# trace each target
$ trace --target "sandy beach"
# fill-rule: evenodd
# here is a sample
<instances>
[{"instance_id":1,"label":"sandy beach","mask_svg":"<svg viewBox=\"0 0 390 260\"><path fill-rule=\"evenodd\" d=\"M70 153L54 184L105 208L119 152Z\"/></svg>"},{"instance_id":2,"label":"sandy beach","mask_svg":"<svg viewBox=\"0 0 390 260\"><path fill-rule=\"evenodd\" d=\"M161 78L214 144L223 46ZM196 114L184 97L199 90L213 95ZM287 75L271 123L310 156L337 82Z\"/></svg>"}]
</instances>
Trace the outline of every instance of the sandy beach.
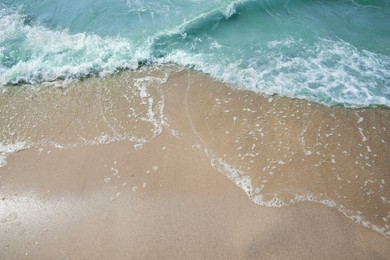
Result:
<instances>
[{"instance_id":1,"label":"sandy beach","mask_svg":"<svg viewBox=\"0 0 390 260\"><path fill-rule=\"evenodd\" d=\"M390 109L347 109L339 107L327 107L305 101L278 97L264 97L252 92L235 90L200 73L173 67L122 72L106 78L89 78L66 87L8 90L0 95L0 139L2 143L0 177L0 259L307 259L390 259L390 159Z\"/></svg>"}]
</instances>

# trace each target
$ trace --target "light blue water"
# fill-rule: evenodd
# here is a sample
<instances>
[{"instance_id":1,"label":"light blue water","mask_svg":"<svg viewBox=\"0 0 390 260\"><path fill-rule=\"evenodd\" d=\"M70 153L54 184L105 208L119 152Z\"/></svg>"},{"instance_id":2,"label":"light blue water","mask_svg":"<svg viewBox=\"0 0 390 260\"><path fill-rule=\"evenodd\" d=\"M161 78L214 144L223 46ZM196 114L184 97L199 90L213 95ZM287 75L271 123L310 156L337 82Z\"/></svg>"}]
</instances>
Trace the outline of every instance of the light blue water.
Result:
<instances>
[{"instance_id":1,"label":"light blue water","mask_svg":"<svg viewBox=\"0 0 390 260\"><path fill-rule=\"evenodd\" d=\"M106 75L124 68L135 69L142 65L172 63L190 67L208 74L215 78L240 88L251 89L260 93L302 98L328 105L343 105L349 107L361 107L373 105L390 105L390 0L338 0L330 1L308 0L133 0L0 0L0 85L43 82L86 77L93 74Z\"/></svg>"}]
</instances>

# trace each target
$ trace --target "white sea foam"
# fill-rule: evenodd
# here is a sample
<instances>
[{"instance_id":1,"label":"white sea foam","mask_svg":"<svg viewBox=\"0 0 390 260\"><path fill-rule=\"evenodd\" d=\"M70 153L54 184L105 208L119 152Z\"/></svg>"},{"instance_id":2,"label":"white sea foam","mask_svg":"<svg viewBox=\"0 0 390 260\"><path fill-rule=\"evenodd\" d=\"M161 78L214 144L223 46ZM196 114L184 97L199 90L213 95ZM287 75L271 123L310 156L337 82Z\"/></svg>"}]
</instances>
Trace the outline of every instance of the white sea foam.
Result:
<instances>
[{"instance_id":1,"label":"white sea foam","mask_svg":"<svg viewBox=\"0 0 390 260\"><path fill-rule=\"evenodd\" d=\"M298 38L289 37L284 40L275 40L268 42L263 49L256 51L256 55L235 58L229 57L230 50L214 40L209 45L219 47L212 53L193 52L189 50L168 47L162 50L163 57L155 57L155 48L167 39L178 35L185 39L187 38L187 29L211 16L222 14L227 18L233 15L239 5L251 0L239 0L219 3L217 8L212 8L190 19L183 21L177 25L146 36L143 44L132 42L130 38L112 37L103 37L90 33L72 34L65 30L52 30L38 24L25 24L25 17L18 12L0 9L0 56L5 57L0 65L0 85L23 82L32 83L81 78L92 74L105 75L123 68L137 69L140 62L172 63L191 67L209 74L215 78L242 88L250 89L266 95L278 94L283 96L302 98L328 105L340 104L352 107L362 107L374 104L390 106L390 91L385 87L390 81L390 57L358 49L348 43L338 40L322 39L313 44L308 44ZM18 42L18 55L11 56L12 51L6 42ZM302 55L287 55L294 49ZM148 93L140 92L145 98Z\"/></svg>"},{"instance_id":2,"label":"white sea foam","mask_svg":"<svg viewBox=\"0 0 390 260\"><path fill-rule=\"evenodd\" d=\"M215 78L227 83L268 95L276 94L289 97L306 99L328 105L340 104L350 107L362 107L374 104L390 106L390 92L382 85L390 82L390 76L388 72L390 67L390 59L386 56L365 51L361 51L346 42L323 39L313 46L305 46L303 42L295 39L271 43L268 50L260 53L244 63L240 60L233 62L225 57L214 54L189 53L182 50L174 51L162 59L163 62L170 62L190 67L209 74ZM278 51L276 45L291 49L291 44L296 48L306 48L306 56L289 57ZM269 62L264 65L258 65L261 59Z\"/></svg>"},{"instance_id":3,"label":"white sea foam","mask_svg":"<svg viewBox=\"0 0 390 260\"><path fill-rule=\"evenodd\" d=\"M139 90L141 99L143 104L147 106L147 115L139 118L142 120L151 123L154 127L153 134L153 138L158 136L163 132L163 127L166 123L164 117L164 113L165 103L164 96L161 92L161 100L155 101L154 97L152 97L148 92L148 88L154 83L163 84L169 79L167 73L163 78L151 77L149 76L135 80L134 85Z\"/></svg>"},{"instance_id":4,"label":"white sea foam","mask_svg":"<svg viewBox=\"0 0 390 260\"><path fill-rule=\"evenodd\" d=\"M7 163L6 159L6 155L4 154L0 154L0 167L2 167L6 165Z\"/></svg>"},{"instance_id":5,"label":"white sea foam","mask_svg":"<svg viewBox=\"0 0 390 260\"><path fill-rule=\"evenodd\" d=\"M10 143L0 142L0 153L11 153L15 152L20 151L29 147L25 141L18 141L14 143Z\"/></svg>"},{"instance_id":6,"label":"white sea foam","mask_svg":"<svg viewBox=\"0 0 390 260\"><path fill-rule=\"evenodd\" d=\"M18 141L13 143L0 142L0 167L2 167L6 165L7 163L6 158L7 160L7 156L11 153L13 153L29 148L29 146L27 143L27 142L22 141Z\"/></svg>"},{"instance_id":7,"label":"white sea foam","mask_svg":"<svg viewBox=\"0 0 390 260\"><path fill-rule=\"evenodd\" d=\"M383 235L388 238L390 238L390 232L388 227L379 227L367 221L360 211L352 211L343 206L338 204L336 201L329 199L319 197L312 193L302 194L295 194L293 199L286 201L280 198L278 193L273 194L270 199L265 199L263 194L261 193L264 188L264 184L260 187L254 187L252 183L251 177L244 172L228 164L227 162L220 158L213 158L211 162L212 167L224 174L246 193L248 197L255 203L261 206L270 207L283 207L298 203L307 201L319 203L331 208L335 208L344 215L354 221Z\"/></svg>"},{"instance_id":8,"label":"white sea foam","mask_svg":"<svg viewBox=\"0 0 390 260\"><path fill-rule=\"evenodd\" d=\"M70 34L67 30L57 31L51 30L38 24L30 25L24 23L24 16L16 12L11 12L8 10L0 9L0 45L3 46L0 50L0 56L5 56L13 50L7 50L7 42L20 42L18 57L11 57L8 64L0 63L0 84L6 84L24 82L33 83L58 80L59 79L79 78L94 74L104 75L115 71L119 68L138 68L138 61L148 58L148 52L139 48L135 48L131 42L118 37L103 38L93 34L80 33L76 34Z\"/></svg>"}]
</instances>

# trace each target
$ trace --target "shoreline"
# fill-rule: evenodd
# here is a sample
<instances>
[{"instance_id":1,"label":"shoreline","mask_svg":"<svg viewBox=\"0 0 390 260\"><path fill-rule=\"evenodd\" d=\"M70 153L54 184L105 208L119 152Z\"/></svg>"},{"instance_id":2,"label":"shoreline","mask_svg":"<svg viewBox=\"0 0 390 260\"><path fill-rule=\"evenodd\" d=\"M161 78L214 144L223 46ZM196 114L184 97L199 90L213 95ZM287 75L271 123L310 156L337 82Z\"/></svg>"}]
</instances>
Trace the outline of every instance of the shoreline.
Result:
<instances>
[{"instance_id":1,"label":"shoreline","mask_svg":"<svg viewBox=\"0 0 390 260\"><path fill-rule=\"evenodd\" d=\"M1 96L2 140L26 141L32 148L6 155L7 165L0 167L2 202L1 227L0 232L10 240L1 248L5 258L22 257L22 249L25 244L28 255L34 257L73 257L91 256L95 250L101 258L115 255L119 258L132 257L205 257L213 255L213 247L218 248L217 258L230 257L285 257L289 256L363 258L375 255L384 258L389 254L388 228L380 235L352 222L336 211L341 205L355 213L361 210L361 220L366 219L378 226L385 227L386 205L379 198L389 196L389 162L385 158L390 150L390 112L385 109L350 109L331 107L275 96L263 97L248 91L235 90L202 74L184 69L165 68L156 70L128 71L105 78L87 79L63 89L45 89L37 92L19 91ZM291 202L300 194L302 200L309 200L328 200L336 204L333 208L311 203L300 203L277 209L259 206L255 204L282 206L281 202ZM205 251L192 249L191 243ZM28 211L35 212L31 219ZM291 256L286 248L292 249ZM367 195L373 189L376 193ZM307 251L307 244L313 247Z\"/></svg>"},{"instance_id":2,"label":"shoreline","mask_svg":"<svg viewBox=\"0 0 390 260\"><path fill-rule=\"evenodd\" d=\"M29 91L33 90L38 92L48 88L53 88L62 89L79 84L83 84L84 81L88 81L114 77L117 77L124 73L137 74L141 72L147 73L153 71L161 71L166 70L171 72L186 71L190 71L195 74L200 74L224 85L230 89L241 92L247 92L267 98L272 97L290 100L300 102L300 101L318 105L328 108L337 108L353 110L364 110L375 109L390 110L390 106L379 104L371 104L367 106L346 106L342 104L328 104L306 99L307 98L293 97L280 95L276 93L272 94L268 94L264 92L256 91L252 89L248 89L241 86L240 87L230 83L222 81L213 77L207 73L185 66L173 63L142 63L138 68L120 68L111 73L100 75L99 73L87 75L80 78L61 79L45 82L41 82L32 84L28 83L20 83L1 85L1 90L5 93L16 91L21 91L25 90Z\"/></svg>"}]
</instances>

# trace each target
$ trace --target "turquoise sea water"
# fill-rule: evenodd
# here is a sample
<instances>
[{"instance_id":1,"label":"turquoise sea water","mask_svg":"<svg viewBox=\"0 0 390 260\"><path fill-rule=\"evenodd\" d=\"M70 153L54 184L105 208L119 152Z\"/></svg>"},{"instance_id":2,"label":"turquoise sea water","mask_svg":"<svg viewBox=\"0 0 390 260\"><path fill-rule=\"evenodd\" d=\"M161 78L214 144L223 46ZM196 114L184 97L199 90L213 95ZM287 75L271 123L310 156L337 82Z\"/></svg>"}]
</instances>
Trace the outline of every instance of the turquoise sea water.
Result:
<instances>
[{"instance_id":1,"label":"turquoise sea water","mask_svg":"<svg viewBox=\"0 0 390 260\"><path fill-rule=\"evenodd\" d=\"M124 68L135 69L143 65L176 64L204 72L219 80L229 83L239 88L251 89L260 93L302 98L328 105L341 105L349 107L362 107L374 105L390 106L390 0L384 0L240 0L66 0L0 0L0 85L17 85L23 83L34 83L82 78L92 75L107 75Z\"/></svg>"}]
</instances>

